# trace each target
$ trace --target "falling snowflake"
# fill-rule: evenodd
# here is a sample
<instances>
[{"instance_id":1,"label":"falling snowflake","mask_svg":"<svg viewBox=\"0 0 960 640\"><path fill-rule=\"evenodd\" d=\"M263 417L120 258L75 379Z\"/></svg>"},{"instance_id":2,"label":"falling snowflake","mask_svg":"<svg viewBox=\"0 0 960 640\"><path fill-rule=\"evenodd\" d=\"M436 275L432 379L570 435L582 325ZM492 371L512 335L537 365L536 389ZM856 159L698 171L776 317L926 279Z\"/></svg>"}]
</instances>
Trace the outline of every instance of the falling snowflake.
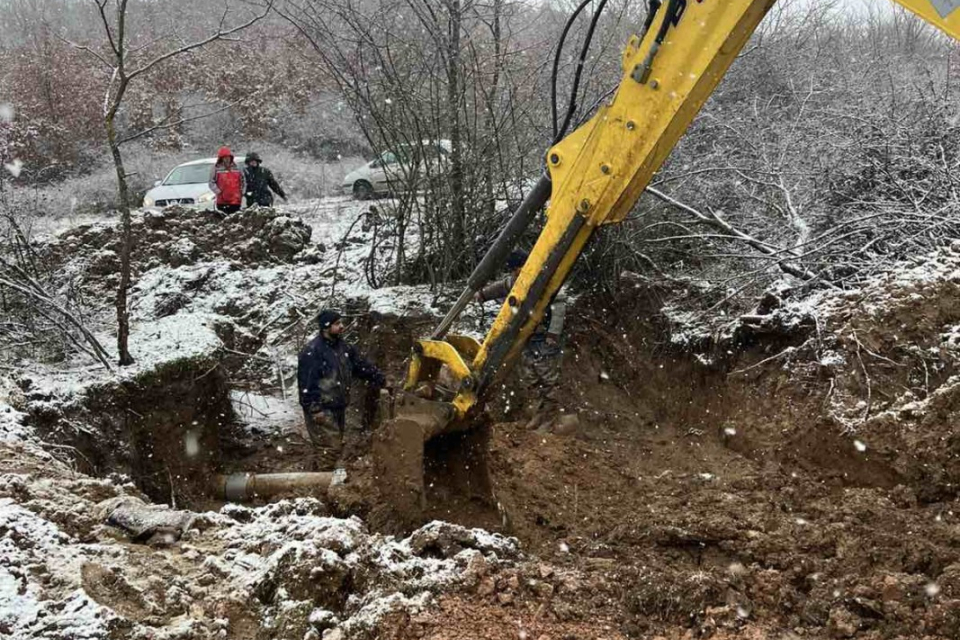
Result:
<instances>
[{"instance_id":1,"label":"falling snowflake","mask_svg":"<svg viewBox=\"0 0 960 640\"><path fill-rule=\"evenodd\" d=\"M725 427L724 430L725 435L730 436L735 436L737 432L735 428L731 427Z\"/></svg>"},{"instance_id":2,"label":"falling snowflake","mask_svg":"<svg viewBox=\"0 0 960 640\"><path fill-rule=\"evenodd\" d=\"M854 440L854 447L860 452L865 452L867 448L866 444L859 440Z\"/></svg>"},{"instance_id":3,"label":"falling snowflake","mask_svg":"<svg viewBox=\"0 0 960 640\"><path fill-rule=\"evenodd\" d=\"M940 588L938 584L934 582L929 582L925 587L925 592L928 597L933 597L937 596L940 592Z\"/></svg>"},{"instance_id":4,"label":"falling snowflake","mask_svg":"<svg viewBox=\"0 0 960 640\"><path fill-rule=\"evenodd\" d=\"M200 450L198 435L195 431L188 431L184 437L184 449L187 456L192 458L198 454Z\"/></svg>"},{"instance_id":5,"label":"falling snowflake","mask_svg":"<svg viewBox=\"0 0 960 640\"><path fill-rule=\"evenodd\" d=\"M11 122L14 118L14 109L12 105L4 103L6 104L0 104L0 121L5 122Z\"/></svg>"},{"instance_id":6,"label":"falling snowflake","mask_svg":"<svg viewBox=\"0 0 960 640\"><path fill-rule=\"evenodd\" d=\"M15 178L19 177L22 170L23 165L22 161L18 159L14 159L11 163L4 164L5 169Z\"/></svg>"}]
</instances>

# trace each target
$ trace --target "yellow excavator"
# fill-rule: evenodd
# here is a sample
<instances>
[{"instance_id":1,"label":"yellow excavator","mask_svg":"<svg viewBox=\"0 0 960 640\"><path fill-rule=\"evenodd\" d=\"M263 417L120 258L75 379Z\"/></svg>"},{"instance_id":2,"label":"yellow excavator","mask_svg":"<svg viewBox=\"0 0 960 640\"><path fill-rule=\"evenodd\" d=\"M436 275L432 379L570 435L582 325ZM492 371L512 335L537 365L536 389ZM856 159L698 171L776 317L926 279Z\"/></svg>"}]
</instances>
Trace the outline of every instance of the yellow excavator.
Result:
<instances>
[{"instance_id":1,"label":"yellow excavator","mask_svg":"<svg viewBox=\"0 0 960 640\"><path fill-rule=\"evenodd\" d=\"M443 434L468 433L484 422L483 403L495 380L506 372L518 356L592 234L602 225L621 223L776 0L649 0L648 15L639 34L630 38L622 54L622 79L614 95L584 124L563 138L572 111L546 154L546 172L519 207L468 280L467 287L431 336L416 343L402 392L382 408L384 420L374 436L375 481L386 503L399 512L415 518L425 506L424 445ZM483 342L447 332L475 295L501 267L518 240L549 200L544 227ZM960 40L960 0L894 0L954 38ZM578 13L590 3L586 0L577 9Z\"/></svg>"}]
</instances>

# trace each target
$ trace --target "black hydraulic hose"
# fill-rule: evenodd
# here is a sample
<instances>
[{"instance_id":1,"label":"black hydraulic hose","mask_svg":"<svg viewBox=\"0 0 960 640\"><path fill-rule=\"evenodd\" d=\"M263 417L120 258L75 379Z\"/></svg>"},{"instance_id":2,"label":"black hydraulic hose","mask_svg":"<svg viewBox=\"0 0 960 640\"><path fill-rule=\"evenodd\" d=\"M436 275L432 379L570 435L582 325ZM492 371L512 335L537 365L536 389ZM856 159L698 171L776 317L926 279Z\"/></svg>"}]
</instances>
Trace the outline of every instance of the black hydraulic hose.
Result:
<instances>
[{"instance_id":1,"label":"black hydraulic hose","mask_svg":"<svg viewBox=\"0 0 960 640\"><path fill-rule=\"evenodd\" d=\"M685 2L681 0L669 0L664 18L659 28L656 36L643 62L634 72L633 77L637 82L646 83L651 72L653 62L656 57L668 31L671 25L677 23L686 6ZM648 15L648 29L651 22L652 24L652 17Z\"/></svg>"},{"instance_id":2,"label":"black hydraulic hose","mask_svg":"<svg viewBox=\"0 0 960 640\"><path fill-rule=\"evenodd\" d=\"M662 44L669 28L678 18L685 5L681 5L680 0L669 0L665 16L659 30L655 41L658 45Z\"/></svg>"},{"instance_id":3,"label":"black hydraulic hose","mask_svg":"<svg viewBox=\"0 0 960 640\"><path fill-rule=\"evenodd\" d=\"M661 0L650 0L649 3L647 16L641 34L641 40L645 37L651 27L656 15L662 4Z\"/></svg>"},{"instance_id":4,"label":"black hydraulic hose","mask_svg":"<svg viewBox=\"0 0 960 640\"><path fill-rule=\"evenodd\" d=\"M579 15L593 0L584 0L577 7L568 19L560 36L554 58L551 77L551 98L553 130L554 140L558 137L557 83L557 79L560 60L566 38L576 19Z\"/></svg>"},{"instance_id":5,"label":"black hydraulic hose","mask_svg":"<svg viewBox=\"0 0 960 640\"><path fill-rule=\"evenodd\" d=\"M512 216L500 233L494 243L484 256L467 281L469 286L478 290L487 282L501 269L508 255L522 235L530 225L538 211L542 208L549 198L552 190L552 183L547 175L543 174Z\"/></svg>"},{"instance_id":6,"label":"black hydraulic hose","mask_svg":"<svg viewBox=\"0 0 960 640\"><path fill-rule=\"evenodd\" d=\"M473 298L474 294L484 286L503 265L509 253L532 222L536 214L549 200L552 190L552 184L548 175L544 173L505 226L498 237L469 277L467 286L453 306L431 335L432 339L442 339L456 319ZM551 95L555 143L565 133L576 107L575 103L584 61L600 16L608 0L602 0L594 13L581 51L570 103L562 130L557 125L557 109L556 92L559 63L565 40L575 20L592 0L583 0L569 17L560 37L553 64ZM661 5L661 0L649 0L649 8L643 29L643 35L647 33ZM670 0L671 6L675 8L678 0Z\"/></svg>"},{"instance_id":7,"label":"black hydraulic hose","mask_svg":"<svg viewBox=\"0 0 960 640\"><path fill-rule=\"evenodd\" d=\"M578 61L577 68L575 72L574 81L567 112L563 123L558 132L555 132L554 145L565 135L576 110L577 102L577 96L579 92L579 86L585 61L599 18L603 11L606 5L608 0L601 0L592 17L588 30L583 43Z\"/></svg>"}]
</instances>

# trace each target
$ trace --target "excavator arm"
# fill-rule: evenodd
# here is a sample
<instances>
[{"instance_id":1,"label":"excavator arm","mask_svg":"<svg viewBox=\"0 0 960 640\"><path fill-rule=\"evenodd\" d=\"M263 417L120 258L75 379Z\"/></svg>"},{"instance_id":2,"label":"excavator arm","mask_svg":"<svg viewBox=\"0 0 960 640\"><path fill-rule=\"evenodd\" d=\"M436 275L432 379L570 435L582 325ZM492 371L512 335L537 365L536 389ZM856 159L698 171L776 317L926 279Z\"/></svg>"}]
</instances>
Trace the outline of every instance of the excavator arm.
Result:
<instances>
[{"instance_id":1,"label":"excavator arm","mask_svg":"<svg viewBox=\"0 0 960 640\"><path fill-rule=\"evenodd\" d=\"M960 40L960 0L893 0L898 4L914 13L925 21L938 28L955 39Z\"/></svg>"},{"instance_id":2,"label":"excavator arm","mask_svg":"<svg viewBox=\"0 0 960 640\"><path fill-rule=\"evenodd\" d=\"M622 79L612 99L587 122L549 149L546 155L547 172L524 201L468 281L468 287L431 337L416 344L402 397L396 403L375 439L374 456L382 488L400 509L410 511L423 504L423 444L440 433L469 429L479 415L483 399L496 379L508 369L517 357L593 233L603 225L620 222L624 219L776 0L651 0L651 13L643 33L630 39L622 55ZM446 332L474 295L502 265L508 252L549 198L546 222L528 258L482 344L464 336L447 336ZM895 0L953 37L960 39L960 0Z\"/></svg>"}]
</instances>

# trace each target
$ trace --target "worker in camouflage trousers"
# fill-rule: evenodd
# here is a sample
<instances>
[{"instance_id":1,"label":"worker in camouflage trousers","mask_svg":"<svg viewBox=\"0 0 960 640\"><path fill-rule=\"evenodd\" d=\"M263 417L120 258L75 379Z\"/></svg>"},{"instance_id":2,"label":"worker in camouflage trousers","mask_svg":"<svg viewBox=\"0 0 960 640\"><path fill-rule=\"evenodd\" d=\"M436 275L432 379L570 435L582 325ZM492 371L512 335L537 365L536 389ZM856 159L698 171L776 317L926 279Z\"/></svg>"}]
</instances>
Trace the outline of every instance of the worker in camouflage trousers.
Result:
<instances>
[{"instance_id":1,"label":"worker in camouflage trousers","mask_svg":"<svg viewBox=\"0 0 960 640\"><path fill-rule=\"evenodd\" d=\"M344 327L340 314L333 310L323 310L319 316L320 334L304 347L299 356L298 367L299 400L303 410L306 427L312 443L319 451L319 466L320 470L333 469L339 462L343 448L346 412L349 401L351 386L354 376L378 387L385 387L386 378L380 370L361 356L355 346L348 343L342 338Z\"/></svg>"},{"instance_id":2,"label":"worker in camouflage trousers","mask_svg":"<svg viewBox=\"0 0 960 640\"><path fill-rule=\"evenodd\" d=\"M558 296L548 306L543 318L525 345L520 365L521 382L529 397L531 417L527 428L547 431L554 428L561 413L561 403L559 383L562 355L563 329L567 304ZM476 294L476 301L482 303L489 300L502 301L507 297L528 257L525 252L515 251L508 256L507 264L510 274L503 279L487 286Z\"/></svg>"},{"instance_id":3,"label":"worker in camouflage trousers","mask_svg":"<svg viewBox=\"0 0 960 640\"><path fill-rule=\"evenodd\" d=\"M273 194L275 193L286 201L286 196L284 192L270 170L262 166L262 160L259 154L255 152L251 152L245 156L245 168L244 172L246 187L246 203L248 207L255 205L266 207L272 206L274 201Z\"/></svg>"}]
</instances>

